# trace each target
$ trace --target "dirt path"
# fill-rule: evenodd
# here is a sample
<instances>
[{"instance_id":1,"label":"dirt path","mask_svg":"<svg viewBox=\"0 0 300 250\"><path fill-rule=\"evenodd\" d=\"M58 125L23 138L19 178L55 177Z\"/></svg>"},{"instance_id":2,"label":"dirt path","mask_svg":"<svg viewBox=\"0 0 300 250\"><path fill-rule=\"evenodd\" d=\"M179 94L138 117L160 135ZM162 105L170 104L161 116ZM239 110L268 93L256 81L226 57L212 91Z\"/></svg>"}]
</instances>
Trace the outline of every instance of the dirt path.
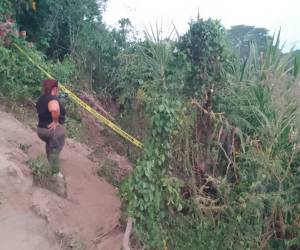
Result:
<instances>
[{"instance_id":1,"label":"dirt path","mask_svg":"<svg viewBox=\"0 0 300 250\"><path fill-rule=\"evenodd\" d=\"M34 132L15 119L12 115L0 111L0 234L1 250L46 250L50 249L101 250L119 250L123 233L119 230L120 203L116 189L96 175L97 164L87 159L90 152L89 148L72 140L68 140L62 154L62 171L66 178L68 197L63 198L48 190L33 186L32 177L26 161L30 157L35 157L44 153L44 146L39 140ZM26 155L20 148L20 144L26 144L31 146Z\"/></svg>"}]
</instances>

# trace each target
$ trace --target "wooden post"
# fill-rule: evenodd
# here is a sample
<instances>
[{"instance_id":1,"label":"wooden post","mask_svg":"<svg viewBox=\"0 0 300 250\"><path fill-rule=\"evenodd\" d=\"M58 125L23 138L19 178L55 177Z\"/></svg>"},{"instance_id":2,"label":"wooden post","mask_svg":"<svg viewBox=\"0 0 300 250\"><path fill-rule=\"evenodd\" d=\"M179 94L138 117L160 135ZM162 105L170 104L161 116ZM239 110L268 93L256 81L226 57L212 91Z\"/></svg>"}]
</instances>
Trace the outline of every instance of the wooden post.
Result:
<instances>
[{"instance_id":1,"label":"wooden post","mask_svg":"<svg viewBox=\"0 0 300 250\"><path fill-rule=\"evenodd\" d=\"M132 227L132 219L130 216L128 219L126 228L125 233L123 238L123 242L122 249L125 250L130 250L130 238Z\"/></svg>"}]
</instances>

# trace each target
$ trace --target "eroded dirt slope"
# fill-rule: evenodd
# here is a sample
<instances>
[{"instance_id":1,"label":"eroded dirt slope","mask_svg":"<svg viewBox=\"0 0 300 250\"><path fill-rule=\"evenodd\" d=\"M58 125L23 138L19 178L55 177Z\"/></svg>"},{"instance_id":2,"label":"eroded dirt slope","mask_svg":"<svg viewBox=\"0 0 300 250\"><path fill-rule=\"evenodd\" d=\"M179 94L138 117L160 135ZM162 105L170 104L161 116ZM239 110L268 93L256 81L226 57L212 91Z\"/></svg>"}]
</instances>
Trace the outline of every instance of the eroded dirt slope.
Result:
<instances>
[{"instance_id":1,"label":"eroded dirt slope","mask_svg":"<svg viewBox=\"0 0 300 250\"><path fill-rule=\"evenodd\" d=\"M69 139L62 153L62 171L66 178L68 198L63 198L48 190L33 185L32 176L26 160L30 157L34 158L44 153L44 146L33 131L25 126L11 115L0 110L0 234L1 250L47 250L66 249L107 250L119 250L121 245L122 233L119 228L120 202L117 196L117 192L114 187L98 177L96 173L97 163L90 161L87 156L91 153L89 147ZM20 148L20 144L25 145L30 145L28 152L24 153Z\"/></svg>"}]
</instances>

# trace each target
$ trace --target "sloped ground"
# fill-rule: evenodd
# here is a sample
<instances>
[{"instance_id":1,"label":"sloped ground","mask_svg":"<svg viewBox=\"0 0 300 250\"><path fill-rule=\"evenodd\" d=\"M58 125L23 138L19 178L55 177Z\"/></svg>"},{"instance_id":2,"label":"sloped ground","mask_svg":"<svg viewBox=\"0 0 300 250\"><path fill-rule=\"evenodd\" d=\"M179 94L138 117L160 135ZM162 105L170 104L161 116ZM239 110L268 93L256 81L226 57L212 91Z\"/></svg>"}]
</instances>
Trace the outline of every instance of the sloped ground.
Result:
<instances>
[{"instance_id":1,"label":"sloped ground","mask_svg":"<svg viewBox=\"0 0 300 250\"><path fill-rule=\"evenodd\" d=\"M120 208L120 202L117 196L117 191L114 187L98 177L96 171L98 164L88 159L91 150L86 146L72 140L68 139L61 156L63 173L66 178L67 198L63 198L48 190L33 185L32 176L26 162L29 157L33 158L44 153L44 144L39 140L34 131L26 127L11 115L0 110L0 234L1 250L46 250L50 249L101 250L117 250L121 248L122 233L119 226ZM24 153L20 148L20 144L30 145L28 153ZM127 161L118 159L120 163Z\"/></svg>"}]
</instances>

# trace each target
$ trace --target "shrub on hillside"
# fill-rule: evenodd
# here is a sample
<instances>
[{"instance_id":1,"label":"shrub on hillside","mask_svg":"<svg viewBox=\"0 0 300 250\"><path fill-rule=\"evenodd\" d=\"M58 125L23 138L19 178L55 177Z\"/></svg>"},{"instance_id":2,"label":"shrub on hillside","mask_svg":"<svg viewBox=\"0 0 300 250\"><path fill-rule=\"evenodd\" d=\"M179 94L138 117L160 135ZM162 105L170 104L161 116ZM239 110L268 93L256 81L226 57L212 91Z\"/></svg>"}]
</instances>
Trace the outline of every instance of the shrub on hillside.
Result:
<instances>
[{"instance_id":1,"label":"shrub on hillside","mask_svg":"<svg viewBox=\"0 0 300 250\"><path fill-rule=\"evenodd\" d=\"M46 78L43 72L39 69L12 45L8 47L0 45L0 91L6 96L13 101L18 101L23 102L29 100L34 99L40 95L42 79ZM64 62L60 62L52 63L46 60L45 55L33 48L23 48L30 57L39 65L48 70L56 79L66 81L70 80L74 72L74 62L69 58Z\"/></svg>"}]
</instances>

